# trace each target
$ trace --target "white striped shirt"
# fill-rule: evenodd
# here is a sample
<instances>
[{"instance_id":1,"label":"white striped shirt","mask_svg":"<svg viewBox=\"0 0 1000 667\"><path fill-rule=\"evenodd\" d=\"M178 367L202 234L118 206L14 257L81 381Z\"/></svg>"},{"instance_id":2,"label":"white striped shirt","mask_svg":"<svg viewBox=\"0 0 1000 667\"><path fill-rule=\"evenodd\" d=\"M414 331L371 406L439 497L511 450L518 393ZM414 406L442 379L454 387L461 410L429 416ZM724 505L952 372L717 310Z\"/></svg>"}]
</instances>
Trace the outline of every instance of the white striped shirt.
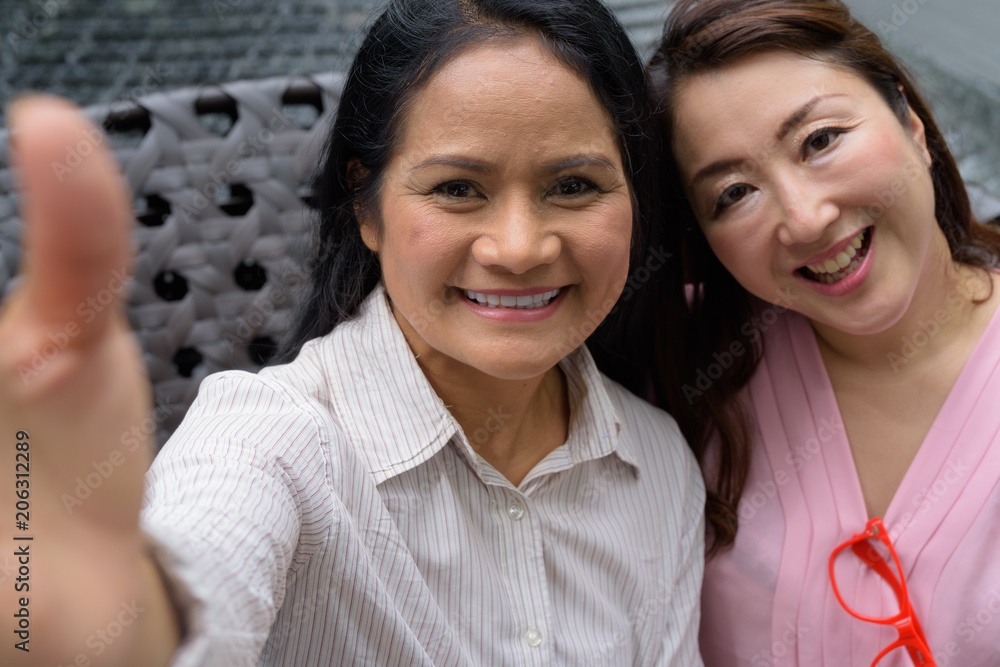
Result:
<instances>
[{"instance_id":1,"label":"white striped shirt","mask_svg":"<svg viewBox=\"0 0 1000 667\"><path fill-rule=\"evenodd\" d=\"M226 371L206 379L192 408L149 472L143 528L177 596L188 630L173 665L676 665L702 665L697 646L703 553L703 485L701 475L673 420L602 376L583 347L560 362L570 391L571 423L567 442L549 454L515 487L477 454L416 363L379 287L364 303L357 317L305 346L295 362L253 374ZM485 433L499 425L487 419ZM499 405L493 419L504 419Z\"/></svg>"}]
</instances>

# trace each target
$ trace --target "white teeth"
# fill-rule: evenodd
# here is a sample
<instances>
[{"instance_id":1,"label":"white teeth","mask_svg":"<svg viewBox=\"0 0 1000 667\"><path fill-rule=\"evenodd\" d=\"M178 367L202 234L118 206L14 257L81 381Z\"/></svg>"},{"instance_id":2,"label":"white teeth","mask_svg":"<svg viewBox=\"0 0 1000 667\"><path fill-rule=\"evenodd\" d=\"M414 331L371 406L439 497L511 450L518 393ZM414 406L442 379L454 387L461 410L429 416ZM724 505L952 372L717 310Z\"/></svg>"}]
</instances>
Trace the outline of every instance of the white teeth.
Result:
<instances>
[{"instance_id":1,"label":"white teeth","mask_svg":"<svg viewBox=\"0 0 1000 667\"><path fill-rule=\"evenodd\" d=\"M860 265L861 258L858 251L862 248L868 228L859 233L844 250L833 257L820 264L807 265L806 268L815 275L818 280L827 284L832 284L842 279ZM846 275L837 275L843 273Z\"/></svg>"},{"instance_id":2,"label":"white teeth","mask_svg":"<svg viewBox=\"0 0 1000 667\"><path fill-rule=\"evenodd\" d=\"M541 294L517 296L501 296L476 292L465 290L467 297L483 306L492 307L500 307L520 309L532 309L545 306L560 293L558 288Z\"/></svg>"}]
</instances>

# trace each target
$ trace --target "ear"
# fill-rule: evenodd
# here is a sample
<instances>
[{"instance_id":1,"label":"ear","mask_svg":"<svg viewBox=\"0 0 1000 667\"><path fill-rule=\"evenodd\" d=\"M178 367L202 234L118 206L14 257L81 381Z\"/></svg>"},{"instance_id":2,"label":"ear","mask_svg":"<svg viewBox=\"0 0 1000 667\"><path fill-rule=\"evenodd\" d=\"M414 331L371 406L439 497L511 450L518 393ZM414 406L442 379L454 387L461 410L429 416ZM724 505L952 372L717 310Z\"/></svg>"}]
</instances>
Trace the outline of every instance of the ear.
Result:
<instances>
[{"instance_id":1,"label":"ear","mask_svg":"<svg viewBox=\"0 0 1000 667\"><path fill-rule=\"evenodd\" d=\"M932 165L932 158L927 147L927 144L924 124L917 114L909 104L905 92L902 85L898 85L899 90L904 102L906 116L904 124L909 134L911 139L919 149L928 168Z\"/></svg>"},{"instance_id":2,"label":"ear","mask_svg":"<svg viewBox=\"0 0 1000 667\"><path fill-rule=\"evenodd\" d=\"M360 234L363 242L367 248L377 255L379 251L379 240L378 227L376 223L370 215L362 213L357 205L355 205L355 216L358 221Z\"/></svg>"},{"instance_id":3,"label":"ear","mask_svg":"<svg viewBox=\"0 0 1000 667\"><path fill-rule=\"evenodd\" d=\"M358 223L362 241L374 253L378 254L378 226L370 212L365 210L355 199L353 207L355 217ZM353 156L347 164L347 174L348 188L355 193L360 188L360 184L368 174L368 170L361 164L359 158Z\"/></svg>"}]
</instances>

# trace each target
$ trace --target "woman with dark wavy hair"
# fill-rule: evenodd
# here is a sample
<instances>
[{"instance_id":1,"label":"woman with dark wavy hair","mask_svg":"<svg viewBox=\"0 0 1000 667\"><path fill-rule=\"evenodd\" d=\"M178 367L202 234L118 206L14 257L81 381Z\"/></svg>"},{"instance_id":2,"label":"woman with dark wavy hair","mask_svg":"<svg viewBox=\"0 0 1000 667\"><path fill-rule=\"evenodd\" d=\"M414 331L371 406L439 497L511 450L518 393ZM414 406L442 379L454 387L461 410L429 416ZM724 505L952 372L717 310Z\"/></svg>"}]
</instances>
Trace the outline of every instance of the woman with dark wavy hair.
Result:
<instances>
[{"instance_id":1,"label":"woman with dark wavy hair","mask_svg":"<svg viewBox=\"0 0 1000 667\"><path fill-rule=\"evenodd\" d=\"M220 373L203 381L198 398L143 480L146 458L117 450L150 406L141 357L120 311L84 323L76 307L128 261L130 209L109 155L67 103L46 99L24 100L11 111L27 228L27 276L0 316L0 423L9 448L2 457L3 510L8 518L30 497L33 542L18 543L31 567L30 591L5 584L0 599L4 630L0 664L233 665L698 665L697 624L704 541L703 479L673 420L601 374L584 343L612 311L641 303L622 291L648 250L652 222L664 219L656 203L655 136L646 71L612 12L596 0L392 0L372 26L349 72L317 181L319 230L310 289L280 363L258 374ZM67 346L28 384L16 369L59 334ZM80 144L89 156L70 178L54 175L49 165ZM31 463L31 479L15 476L15 453ZM84 478L84 501L68 495Z\"/></svg>"},{"instance_id":2,"label":"woman with dark wavy hair","mask_svg":"<svg viewBox=\"0 0 1000 667\"><path fill-rule=\"evenodd\" d=\"M1000 635L983 624L1000 610L1000 409L1000 322L997 313L1000 235L975 221L957 167L924 101L899 64L838 0L681 0L673 9L650 67L667 145L672 223L681 227L688 293L662 297L659 392L702 463L708 484L709 555L703 592L702 648L707 665L998 664ZM681 339L671 334L679 320L686 324Z\"/></svg>"}]
</instances>

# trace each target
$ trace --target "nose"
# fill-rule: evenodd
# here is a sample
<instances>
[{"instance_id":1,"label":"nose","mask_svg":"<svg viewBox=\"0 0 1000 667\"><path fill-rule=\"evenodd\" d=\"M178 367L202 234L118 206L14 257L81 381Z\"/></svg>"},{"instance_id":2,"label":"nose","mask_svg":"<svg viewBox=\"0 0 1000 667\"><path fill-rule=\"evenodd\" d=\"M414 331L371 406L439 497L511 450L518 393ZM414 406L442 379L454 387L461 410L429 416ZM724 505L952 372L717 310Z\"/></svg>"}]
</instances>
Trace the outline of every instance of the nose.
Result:
<instances>
[{"instance_id":1,"label":"nose","mask_svg":"<svg viewBox=\"0 0 1000 667\"><path fill-rule=\"evenodd\" d=\"M472 245L473 256L480 265L504 270L512 274L523 274L536 267L555 262L561 251L561 239L546 222L540 210L532 202L519 199L502 203L486 223L480 235Z\"/></svg>"},{"instance_id":2,"label":"nose","mask_svg":"<svg viewBox=\"0 0 1000 667\"><path fill-rule=\"evenodd\" d=\"M829 188L820 182L797 175L787 175L777 183L777 195L781 212L781 223L778 230L778 240L785 245L816 242L821 239L829 226L840 217L840 207L829 197Z\"/></svg>"}]
</instances>

